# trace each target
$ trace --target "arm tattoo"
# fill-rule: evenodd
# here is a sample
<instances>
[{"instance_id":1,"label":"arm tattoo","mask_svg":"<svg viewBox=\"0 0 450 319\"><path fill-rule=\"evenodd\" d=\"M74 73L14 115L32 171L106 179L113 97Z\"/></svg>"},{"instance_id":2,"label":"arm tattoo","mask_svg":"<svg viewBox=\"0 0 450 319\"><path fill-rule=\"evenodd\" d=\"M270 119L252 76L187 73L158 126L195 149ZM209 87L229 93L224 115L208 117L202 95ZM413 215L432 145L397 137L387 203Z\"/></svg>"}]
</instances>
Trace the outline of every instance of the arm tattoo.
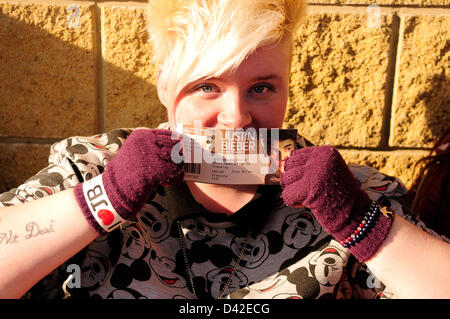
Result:
<instances>
[{"instance_id":1,"label":"arm tattoo","mask_svg":"<svg viewBox=\"0 0 450 319\"><path fill-rule=\"evenodd\" d=\"M20 235L11 230L4 232L0 232L0 246L4 246L12 244L17 243L23 238L23 240L28 240L34 237L42 236L56 231L53 229L54 221L52 219L47 227L44 227L33 221L28 222L25 227L25 231L23 235Z\"/></svg>"}]
</instances>

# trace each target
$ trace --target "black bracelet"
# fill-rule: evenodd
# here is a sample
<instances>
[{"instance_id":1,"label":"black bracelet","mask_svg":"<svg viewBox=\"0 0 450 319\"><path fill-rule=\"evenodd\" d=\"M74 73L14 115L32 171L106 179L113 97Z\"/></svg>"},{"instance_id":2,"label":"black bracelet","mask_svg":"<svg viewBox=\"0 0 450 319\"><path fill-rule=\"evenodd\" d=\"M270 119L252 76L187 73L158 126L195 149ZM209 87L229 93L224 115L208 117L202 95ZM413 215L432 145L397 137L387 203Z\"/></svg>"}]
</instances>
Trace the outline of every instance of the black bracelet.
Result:
<instances>
[{"instance_id":1,"label":"black bracelet","mask_svg":"<svg viewBox=\"0 0 450 319\"><path fill-rule=\"evenodd\" d=\"M360 224L358 226L354 233L345 239L340 241L340 243L344 248L348 248L354 245L362 239L367 235L368 231L372 228L376 221L378 214L381 210L380 206L376 201L372 201L367 212ZM382 208L385 209L385 207Z\"/></svg>"}]
</instances>

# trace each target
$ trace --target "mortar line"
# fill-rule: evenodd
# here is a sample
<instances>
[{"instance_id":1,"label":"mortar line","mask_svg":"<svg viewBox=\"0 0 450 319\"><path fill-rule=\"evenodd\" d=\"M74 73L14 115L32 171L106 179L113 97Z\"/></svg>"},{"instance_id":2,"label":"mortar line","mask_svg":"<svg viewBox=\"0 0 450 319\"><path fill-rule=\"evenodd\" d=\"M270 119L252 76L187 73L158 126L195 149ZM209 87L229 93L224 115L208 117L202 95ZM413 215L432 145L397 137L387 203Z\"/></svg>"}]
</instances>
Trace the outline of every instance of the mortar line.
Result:
<instances>
[{"instance_id":1,"label":"mortar line","mask_svg":"<svg viewBox=\"0 0 450 319\"><path fill-rule=\"evenodd\" d=\"M450 14L450 8L445 5L424 6L412 5L404 5L382 4L376 4L380 9L382 14L390 13L399 12L403 14L424 15L436 14L437 15L443 15ZM330 4L328 3L324 4L317 3L313 4L308 4L307 11L308 13L308 9L312 11L312 13L316 12L339 13L365 13L366 9L369 5L373 5L376 3L368 4Z\"/></svg>"},{"instance_id":2,"label":"mortar line","mask_svg":"<svg viewBox=\"0 0 450 319\"><path fill-rule=\"evenodd\" d=\"M396 87L395 82L397 66L397 55L399 51L399 41L401 41L399 35L401 18L397 14L393 14L392 19L392 33L389 45L389 60L387 68L386 77L386 86L385 101L384 105L382 122L381 133L380 147L385 148L389 148L389 141L391 133L391 124L392 110L394 102L395 91Z\"/></svg>"},{"instance_id":3,"label":"mortar line","mask_svg":"<svg viewBox=\"0 0 450 319\"><path fill-rule=\"evenodd\" d=\"M97 52L97 116L97 133L103 133L105 129L105 106L104 77L104 68L103 51L104 47L103 42L102 23L101 10L98 3L95 3L95 10L96 30Z\"/></svg>"},{"instance_id":4,"label":"mortar line","mask_svg":"<svg viewBox=\"0 0 450 319\"><path fill-rule=\"evenodd\" d=\"M401 146L383 148L377 147L373 147L369 146L365 147L351 146L341 146L335 145L336 149L340 150L351 151L355 151L359 152L363 151L374 152L383 152L385 153L402 151L407 152L424 151L428 152L431 151L431 148L421 147L413 147L409 146L399 147Z\"/></svg>"},{"instance_id":5,"label":"mortar line","mask_svg":"<svg viewBox=\"0 0 450 319\"><path fill-rule=\"evenodd\" d=\"M394 72L393 83L393 87L391 105L391 110L389 128L389 141L394 137L394 131L395 125L393 115L395 112L398 105L396 104L399 86L398 87L400 72L400 68L401 60L400 56L402 52L403 48L403 42L402 40L404 32L404 17L402 14L399 19L400 19L398 27L398 42L396 54L395 59L396 60Z\"/></svg>"}]
</instances>

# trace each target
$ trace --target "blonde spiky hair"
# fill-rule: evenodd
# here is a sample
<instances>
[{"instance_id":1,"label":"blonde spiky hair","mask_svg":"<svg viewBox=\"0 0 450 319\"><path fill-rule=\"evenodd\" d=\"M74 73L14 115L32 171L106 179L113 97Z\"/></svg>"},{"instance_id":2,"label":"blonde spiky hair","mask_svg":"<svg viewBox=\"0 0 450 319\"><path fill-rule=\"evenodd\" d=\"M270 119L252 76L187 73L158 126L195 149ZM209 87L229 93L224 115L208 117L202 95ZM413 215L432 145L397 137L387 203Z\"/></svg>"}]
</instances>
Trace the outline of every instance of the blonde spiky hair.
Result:
<instances>
[{"instance_id":1,"label":"blonde spiky hair","mask_svg":"<svg viewBox=\"0 0 450 319\"><path fill-rule=\"evenodd\" d=\"M175 98L176 89L183 87L187 84L202 78L217 77L227 71L231 71L238 67L247 56L259 47L268 44L276 43L282 40L286 33L293 33L298 26L305 11L305 0L150 0L147 10L148 30L150 41L153 47L153 61L162 71L158 80L159 84L164 86L168 92L169 100Z\"/></svg>"}]
</instances>

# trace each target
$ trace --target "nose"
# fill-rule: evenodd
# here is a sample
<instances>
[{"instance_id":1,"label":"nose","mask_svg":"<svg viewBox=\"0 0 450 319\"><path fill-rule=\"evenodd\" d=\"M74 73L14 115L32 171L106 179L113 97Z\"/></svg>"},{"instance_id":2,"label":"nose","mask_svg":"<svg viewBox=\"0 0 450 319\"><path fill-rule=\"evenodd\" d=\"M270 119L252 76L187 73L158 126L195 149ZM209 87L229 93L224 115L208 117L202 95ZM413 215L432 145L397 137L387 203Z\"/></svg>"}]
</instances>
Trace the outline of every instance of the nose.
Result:
<instances>
[{"instance_id":1,"label":"nose","mask_svg":"<svg viewBox=\"0 0 450 319\"><path fill-rule=\"evenodd\" d=\"M250 124L251 124L253 120L247 104L245 101L245 97L241 96L239 92L233 91L229 91L224 97L223 102L223 106L221 111L218 116L218 120L219 124L225 127L234 129L239 128L244 128Z\"/></svg>"}]
</instances>

